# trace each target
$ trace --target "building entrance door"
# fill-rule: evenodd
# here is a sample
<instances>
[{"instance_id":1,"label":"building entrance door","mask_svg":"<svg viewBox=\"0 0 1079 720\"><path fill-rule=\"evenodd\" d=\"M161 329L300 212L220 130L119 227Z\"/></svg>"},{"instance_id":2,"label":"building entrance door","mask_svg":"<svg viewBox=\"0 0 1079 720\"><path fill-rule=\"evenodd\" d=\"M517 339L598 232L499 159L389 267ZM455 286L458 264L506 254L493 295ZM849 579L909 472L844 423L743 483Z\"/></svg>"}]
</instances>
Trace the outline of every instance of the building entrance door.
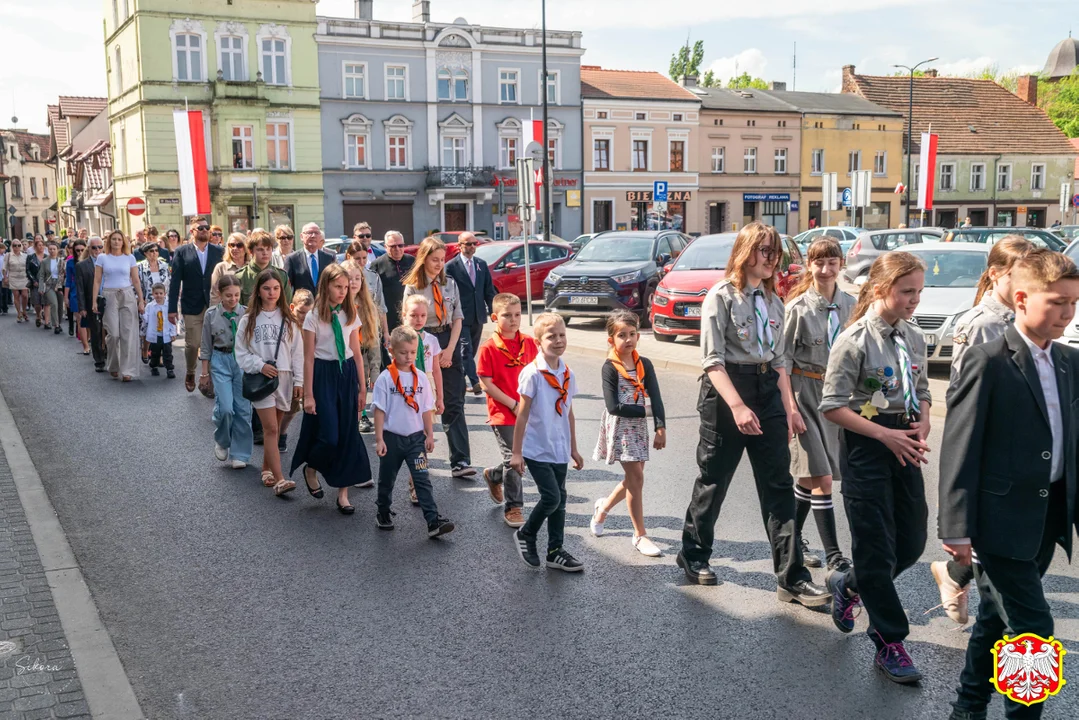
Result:
<instances>
[{"instance_id":1,"label":"building entrance door","mask_svg":"<svg viewBox=\"0 0 1079 720\"><path fill-rule=\"evenodd\" d=\"M709 222L708 233L718 233L726 231L727 219L727 203L716 203L709 206Z\"/></svg>"},{"instance_id":2,"label":"building entrance door","mask_svg":"<svg viewBox=\"0 0 1079 720\"><path fill-rule=\"evenodd\" d=\"M464 231L470 229L467 227L468 215L468 208L466 203L445 203L445 227L440 229L445 232Z\"/></svg>"},{"instance_id":3,"label":"building entrance door","mask_svg":"<svg viewBox=\"0 0 1079 720\"><path fill-rule=\"evenodd\" d=\"M953 228L957 226L957 212L954 210L943 210L937 212L937 217L936 226L943 228Z\"/></svg>"},{"instance_id":4,"label":"building entrance door","mask_svg":"<svg viewBox=\"0 0 1079 720\"><path fill-rule=\"evenodd\" d=\"M972 209L968 212L971 219L971 225L975 227L985 227L988 223L988 211L985 209Z\"/></svg>"},{"instance_id":5,"label":"building entrance door","mask_svg":"<svg viewBox=\"0 0 1079 720\"><path fill-rule=\"evenodd\" d=\"M596 233L608 231L612 230L612 201L608 200L597 200L593 202L593 224L591 232Z\"/></svg>"}]
</instances>

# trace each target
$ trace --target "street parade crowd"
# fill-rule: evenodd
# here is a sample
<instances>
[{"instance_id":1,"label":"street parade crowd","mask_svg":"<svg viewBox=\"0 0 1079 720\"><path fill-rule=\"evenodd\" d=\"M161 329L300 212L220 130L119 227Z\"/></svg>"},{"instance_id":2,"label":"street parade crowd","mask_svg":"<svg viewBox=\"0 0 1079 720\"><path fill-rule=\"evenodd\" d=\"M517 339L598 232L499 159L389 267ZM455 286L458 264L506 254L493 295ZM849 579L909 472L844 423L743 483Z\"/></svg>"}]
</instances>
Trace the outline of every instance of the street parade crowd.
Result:
<instances>
[{"instance_id":1,"label":"street parade crowd","mask_svg":"<svg viewBox=\"0 0 1079 720\"><path fill-rule=\"evenodd\" d=\"M492 502L502 506L514 549L526 567L578 573L585 566L564 546L568 468L583 468L573 413L578 379L566 362L567 326L557 313L540 313L529 336L521 332L522 300L497 292L471 232L460 235L460 254L447 263L445 244L430 236L409 256L401 233L387 232L383 248L373 247L371 227L360 223L341 258L325 250L320 227L306 224L297 250L291 227L228 234L196 217L182 242L179 232L149 229L134 242L118 230L105 237L15 239L3 255L3 315L11 301L19 323L63 335L64 323L100 372L130 383L146 364L151 376L177 377L172 341L184 337L184 388L214 398L212 451L220 462L243 470L262 444L261 481L282 498L297 489L296 470L308 494L321 499L330 487L339 513L353 515L350 488L377 488L375 523L382 530L394 530L394 485L402 465L407 466L409 502L421 508L431 539L453 532L455 523L440 512L428 467L438 414L454 479L476 476L464 410L467 392L486 396L487 414L501 454L481 473ZM916 256L896 250L878 257L856 298L836 286L844 255L835 239L817 239L808 249L806 273L783 301L774 287L782 240L774 228L754 222L739 232L723 279L708 291L702 308L698 467L676 562L691 583L717 585L709 560L723 499L743 455L749 455L781 601L828 607L839 631L852 632L858 606L867 612L875 666L895 683L916 683L922 676L904 644L910 626L893 581L926 551L928 511L921 467L929 462L930 406L926 341L911 319L918 305L926 268ZM993 246L974 307L958 321L940 464L938 535L951 559L930 566L948 616L965 624L969 586L976 581L981 597L951 718L983 719L993 691L994 644L1007 634L1053 635L1053 620L1040 583L1058 543L1070 555L1076 513L1079 351L1057 343L1079 300L1079 270L1064 256L1012 236ZM593 458L622 467L624 478L595 504L589 530L602 537L607 515L624 500L633 526L633 548L649 558L662 554L647 534L642 498L646 462L667 443L664 407L657 370L638 350L639 316L616 310L605 321L609 351L601 371L604 405ZM851 537L849 557L838 540L832 492L840 478ZM810 553L801 533L811 512L825 550L824 560ZM1044 706L1006 699L1006 717L1039 717ZM533 481L540 499L527 511L524 502L524 477ZM827 567L826 585L815 584L807 567ZM298 438L287 460L289 430L299 423Z\"/></svg>"}]
</instances>

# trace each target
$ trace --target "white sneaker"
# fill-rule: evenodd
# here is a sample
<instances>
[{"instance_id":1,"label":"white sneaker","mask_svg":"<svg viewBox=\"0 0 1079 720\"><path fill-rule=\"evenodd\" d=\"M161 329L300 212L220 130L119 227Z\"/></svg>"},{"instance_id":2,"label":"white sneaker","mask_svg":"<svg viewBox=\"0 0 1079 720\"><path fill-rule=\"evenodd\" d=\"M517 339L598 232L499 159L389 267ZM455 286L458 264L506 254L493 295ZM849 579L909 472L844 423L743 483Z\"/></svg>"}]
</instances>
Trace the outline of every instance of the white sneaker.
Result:
<instances>
[{"instance_id":1,"label":"white sneaker","mask_svg":"<svg viewBox=\"0 0 1079 720\"><path fill-rule=\"evenodd\" d=\"M652 542L648 536L638 536L633 539L633 546L643 555L650 557L660 557L662 554L661 550Z\"/></svg>"},{"instance_id":2,"label":"white sneaker","mask_svg":"<svg viewBox=\"0 0 1079 720\"><path fill-rule=\"evenodd\" d=\"M601 498L602 499L597 499L594 505L594 513L590 520L590 529L593 535L597 537L602 536L604 532L604 522L597 521L596 518L605 499Z\"/></svg>"},{"instance_id":3,"label":"white sneaker","mask_svg":"<svg viewBox=\"0 0 1079 720\"><path fill-rule=\"evenodd\" d=\"M225 461L228 457L228 450L215 443L214 450L214 454L217 460L221 461Z\"/></svg>"},{"instance_id":4,"label":"white sneaker","mask_svg":"<svg viewBox=\"0 0 1079 720\"><path fill-rule=\"evenodd\" d=\"M231 467L234 469L243 469L247 467L247 462L236 459L231 460Z\"/></svg>"},{"instance_id":5,"label":"white sneaker","mask_svg":"<svg viewBox=\"0 0 1079 720\"><path fill-rule=\"evenodd\" d=\"M939 589L943 608L946 614L953 622L963 625L967 623L969 619L968 607L969 593L969 587L960 587L948 574L946 561L935 561L930 564L931 573Z\"/></svg>"}]
</instances>

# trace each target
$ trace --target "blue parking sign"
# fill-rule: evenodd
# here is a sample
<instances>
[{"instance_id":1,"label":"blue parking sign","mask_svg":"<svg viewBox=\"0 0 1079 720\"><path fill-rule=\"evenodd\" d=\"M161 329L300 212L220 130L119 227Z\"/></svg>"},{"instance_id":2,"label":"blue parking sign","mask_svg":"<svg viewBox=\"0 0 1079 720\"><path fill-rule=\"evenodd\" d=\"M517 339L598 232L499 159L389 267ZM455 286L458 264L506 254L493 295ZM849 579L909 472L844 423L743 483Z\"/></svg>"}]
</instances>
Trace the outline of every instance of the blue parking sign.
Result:
<instances>
[{"instance_id":1,"label":"blue parking sign","mask_svg":"<svg viewBox=\"0 0 1079 720\"><path fill-rule=\"evenodd\" d=\"M843 189L842 194L842 203L843 207L851 207L853 203L852 189L848 187Z\"/></svg>"},{"instance_id":2,"label":"blue parking sign","mask_svg":"<svg viewBox=\"0 0 1079 720\"><path fill-rule=\"evenodd\" d=\"M668 183L665 181L655 181L654 184L653 197L653 201L667 202L668 198Z\"/></svg>"}]
</instances>

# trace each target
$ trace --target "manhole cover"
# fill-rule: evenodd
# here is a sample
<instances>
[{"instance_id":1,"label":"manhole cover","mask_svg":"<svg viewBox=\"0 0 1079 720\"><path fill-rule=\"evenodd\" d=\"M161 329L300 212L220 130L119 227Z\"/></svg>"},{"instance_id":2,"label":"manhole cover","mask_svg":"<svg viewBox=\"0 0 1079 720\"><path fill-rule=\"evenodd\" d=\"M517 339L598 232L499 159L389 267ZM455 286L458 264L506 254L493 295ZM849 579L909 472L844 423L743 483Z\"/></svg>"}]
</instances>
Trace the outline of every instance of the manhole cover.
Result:
<instances>
[{"instance_id":1,"label":"manhole cover","mask_svg":"<svg viewBox=\"0 0 1079 720\"><path fill-rule=\"evenodd\" d=\"M5 656L13 653L17 651L18 647L16 643L8 641L0 641L0 656Z\"/></svg>"}]
</instances>

